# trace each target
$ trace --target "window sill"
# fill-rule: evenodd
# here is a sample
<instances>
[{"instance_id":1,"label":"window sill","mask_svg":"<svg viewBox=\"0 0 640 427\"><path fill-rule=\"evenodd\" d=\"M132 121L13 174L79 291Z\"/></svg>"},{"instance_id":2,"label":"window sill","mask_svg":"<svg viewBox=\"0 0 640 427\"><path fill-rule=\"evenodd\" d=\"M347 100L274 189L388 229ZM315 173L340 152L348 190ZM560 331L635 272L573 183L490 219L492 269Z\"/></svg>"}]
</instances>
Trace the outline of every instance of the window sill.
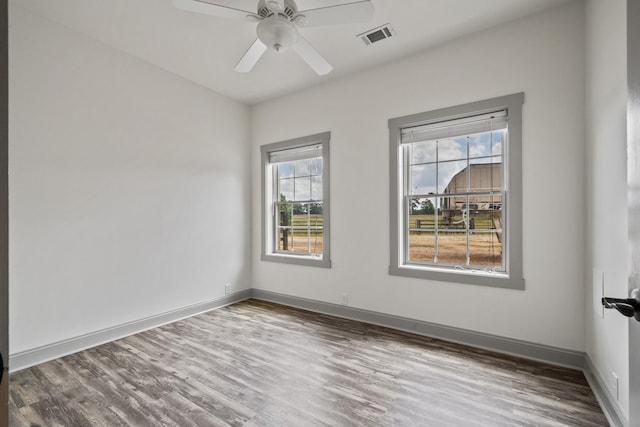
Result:
<instances>
[{"instance_id":1,"label":"window sill","mask_svg":"<svg viewBox=\"0 0 640 427\"><path fill-rule=\"evenodd\" d=\"M283 263L287 264L318 267L325 268L331 268L331 261L323 257L319 257L304 255L296 255L273 253L271 254L261 254L261 260L263 261Z\"/></svg>"},{"instance_id":2,"label":"window sill","mask_svg":"<svg viewBox=\"0 0 640 427\"><path fill-rule=\"evenodd\" d=\"M493 287L518 290L524 290L524 279L513 277L505 273L495 273L478 270L471 270L444 268L439 268L411 265L404 265L400 266L389 266L389 275L414 278L474 285Z\"/></svg>"}]
</instances>

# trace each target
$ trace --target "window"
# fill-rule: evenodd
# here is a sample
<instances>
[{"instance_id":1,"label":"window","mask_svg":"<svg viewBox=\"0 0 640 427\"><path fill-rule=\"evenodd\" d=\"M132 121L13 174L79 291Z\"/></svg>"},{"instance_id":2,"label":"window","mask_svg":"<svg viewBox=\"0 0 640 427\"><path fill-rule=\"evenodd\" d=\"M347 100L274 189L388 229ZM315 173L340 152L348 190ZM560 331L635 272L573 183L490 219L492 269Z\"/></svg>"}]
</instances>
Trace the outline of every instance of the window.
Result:
<instances>
[{"instance_id":1,"label":"window","mask_svg":"<svg viewBox=\"0 0 640 427\"><path fill-rule=\"evenodd\" d=\"M262 260L323 267L330 267L329 246L329 146L330 132L319 134L267 145L261 146L262 162L263 225Z\"/></svg>"},{"instance_id":2,"label":"window","mask_svg":"<svg viewBox=\"0 0 640 427\"><path fill-rule=\"evenodd\" d=\"M391 246L390 274L403 276L518 289L524 289L522 270L521 117L524 95L521 93L389 120L391 155Z\"/></svg>"}]
</instances>

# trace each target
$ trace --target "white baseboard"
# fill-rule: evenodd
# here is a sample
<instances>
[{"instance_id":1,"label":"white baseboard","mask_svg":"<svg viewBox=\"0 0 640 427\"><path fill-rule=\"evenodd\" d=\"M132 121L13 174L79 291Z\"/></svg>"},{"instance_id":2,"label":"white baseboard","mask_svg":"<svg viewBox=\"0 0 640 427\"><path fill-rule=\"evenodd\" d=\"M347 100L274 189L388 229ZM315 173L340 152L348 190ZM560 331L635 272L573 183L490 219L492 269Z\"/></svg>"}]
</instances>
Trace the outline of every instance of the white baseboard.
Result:
<instances>
[{"instance_id":1,"label":"white baseboard","mask_svg":"<svg viewBox=\"0 0 640 427\"><path fill-rule=\"evenodd\" d=\"M485 349L582 371L594 393L604 413L612 427L628 427L628 421L621 407L608 390L605 381L595 368L590 358L586 353L569 350L497 336L386 314L351 307L292 296L258 289L251 289L251 298L277 303L306 310L378 325Z\"/></svg>"},{"instance_id":2,"label":"white baseboard","mask_svg":"<svg viewBox=\"0 0 640 427\"><path fill-rule=\"evenodd\" d=\"M256 289L249 289L240 292L116 326L10 355L10 372L15 372L42 363L156 327L251 298L277 303L316 312L369 323L441 339L561 366L582 370L585 365L585 353L573 351L447 326L366 310Z\"/></svg>"},{"instance_id":3,"label":"white baseboard","mask_svg":"<svg viewBox=\"0 0 640 427\"><path fill-rule=\"evenodd\" d=\"M10 355L10 372L14 372L90 348L169 323L252 298L276 303L320 313L359 321L405 331L467 345L583 371L610 424L615 427L628 427L628 422L618 403L611 395L604 380L595 368L589 356L584 353L447 326L341 305L303 298L257 289L249 289L239 292L174 310L73 338Z\"/></svg>"},{"instance_id":4,"label":"white baseboard","mask_svg":"<svg viewBox=\"0 0 640 427\"><path fill-rule=\"evenodd\" d=\"M629 423L619 404L612 395L607 386L607 383L595 367L589 355L585 355L585 362L583 371L587 380L595 395L604 413L612 427L627 427Z\"/></svg>"},{"instance_id":5,"label":"white baseboard","mask_svg":"<svg viewBox=\"0 0 640 427\"><path fill-rule=\"evenodd\" d=\"M252 298L281 304L330 315L369 323L462 344L547 363L579 370L583 369L585 356L583 352L569 350L508 338L453 327L392 315L335 304L266 291L253 288L250 293Z\"/></svg>"},{"instance_id":6,"label":"white baseboard","mask_svg":"<svg viewBox=\"0 0 640 427\"><path fill-rule=\"evenodd\" d=\"M80 336L17 353L9 355L9 372L15 372L48 361L132 335L153 328L199 314L244 300L249 299L252 292L248 289L222 297L184 307L156 315L108 328Z\"/></svg>"}]
</instances>

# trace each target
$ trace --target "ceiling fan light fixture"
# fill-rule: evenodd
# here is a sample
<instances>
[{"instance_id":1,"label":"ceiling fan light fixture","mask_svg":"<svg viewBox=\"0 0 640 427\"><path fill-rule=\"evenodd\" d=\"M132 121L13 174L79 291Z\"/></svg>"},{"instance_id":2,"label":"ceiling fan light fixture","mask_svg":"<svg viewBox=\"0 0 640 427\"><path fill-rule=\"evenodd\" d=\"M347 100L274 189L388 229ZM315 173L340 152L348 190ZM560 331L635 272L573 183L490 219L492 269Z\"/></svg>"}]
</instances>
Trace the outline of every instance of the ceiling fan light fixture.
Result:
<instances>
[{"instance_id":1,"label":"ceiling fan light fixture","mask_svg":"<svg viewBox=\"0 0 640 427\"><path fill-rule=\"evenodd\" d=\"M200 13L204 13L220 17L245 20L258 23L257 28L257 38L245 53L237 64L235 70L239 72L250 72L268 48L278 53L291 48L319 75L325 75L331 71L332 67L306 39L298 33L298 26L311 26L342 25L369 21L373 18L374 8L371 0L342 0L346 3L304 10L299 13L295 0L258 0L257 13L217 3L218 0L173 0L175 6L180 9Z\"/></svg>"},{"instance_id":2,"label":"ceiling fan light fixture","mask_svg":"<svg viewBox=\"0 0 640 427\"><path fill-rule=\"evenodd\" d=\"M278 15L274 15L264 19L257 25L257 36L267 47L277 52L281 52L293 46L298 40L298 32L293 23L292 23L286 18Z\"/></svg>"}]
</instances>

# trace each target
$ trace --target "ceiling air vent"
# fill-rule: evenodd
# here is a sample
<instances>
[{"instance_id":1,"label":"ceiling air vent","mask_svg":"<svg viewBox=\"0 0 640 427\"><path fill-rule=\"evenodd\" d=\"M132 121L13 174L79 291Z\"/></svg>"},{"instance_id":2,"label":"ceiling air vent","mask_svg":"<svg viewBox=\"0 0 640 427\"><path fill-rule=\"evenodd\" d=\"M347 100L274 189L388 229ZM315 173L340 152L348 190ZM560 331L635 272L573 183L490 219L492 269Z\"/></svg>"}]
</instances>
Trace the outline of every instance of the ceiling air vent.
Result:
<instances>
[{"instance_id":1,"label":"ceiling air vent","mask_svg":"<svg viewBox=\"0 0 640 427\"><path fill-rule=\"evenodd\" d=\"M395 35L395 32L392 27L389 23L384 25L373 29L361 34L357 36L367 45L369 45L391 37Z\"/></svg>"}]
</instances>

